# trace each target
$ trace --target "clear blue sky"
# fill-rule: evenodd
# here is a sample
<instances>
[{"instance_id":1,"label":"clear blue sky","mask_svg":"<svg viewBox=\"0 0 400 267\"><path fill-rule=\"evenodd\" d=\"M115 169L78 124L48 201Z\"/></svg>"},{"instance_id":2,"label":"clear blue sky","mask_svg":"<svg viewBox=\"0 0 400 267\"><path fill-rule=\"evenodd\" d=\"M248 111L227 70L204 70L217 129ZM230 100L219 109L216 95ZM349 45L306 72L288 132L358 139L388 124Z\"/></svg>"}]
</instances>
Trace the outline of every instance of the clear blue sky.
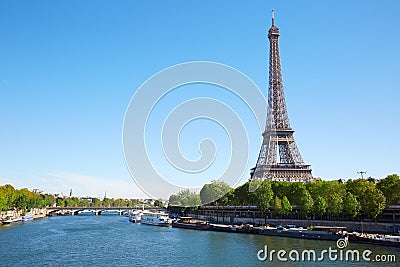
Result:
<instances>
[{"instance_id":1,"label":"clear blue sky","mask_svg":"<svg viewBox=\"0 0 400 267\"><path fill-rule=\"evenodd\" d=\"M382 177L392 173L400 173L400 144L397 140L400 131L399 104L400 66L400 2L395 0L375 1L119 1L0 1L0 184L8 182L18 187L41 188L50 192L68 192L71 187L76 195L92 195L103 196L105 189L110 197L144 197L133 182L125 165L121 141L124 114L131 97L139 86L153 74L172 65L193 60L214 61L229 65L243 72L266 92L268 83L268 41L266 34L271 22L271 9L276 9L276 23L281 32L280 44L284 83L290 119L298 145L306 162L312 165L314 176L326 179L357 178L356 170L367 170L367 176ZM253 146L255 164L260 144Z\"/></svg>"}]
</instances>

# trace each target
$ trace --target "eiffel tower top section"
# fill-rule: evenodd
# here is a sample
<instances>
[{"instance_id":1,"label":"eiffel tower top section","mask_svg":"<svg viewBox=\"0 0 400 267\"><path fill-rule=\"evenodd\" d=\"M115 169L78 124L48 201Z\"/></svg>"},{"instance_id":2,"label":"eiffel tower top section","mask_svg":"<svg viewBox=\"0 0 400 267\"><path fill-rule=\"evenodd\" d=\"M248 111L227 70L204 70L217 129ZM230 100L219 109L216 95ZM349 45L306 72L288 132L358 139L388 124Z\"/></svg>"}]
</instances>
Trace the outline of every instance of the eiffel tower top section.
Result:
<instances>
[{"instance_id":1,"label":"eiffel tower top section","mask_svg":"<svg viewBox=\"0 0 400 267\"><path fill-rule=\"evenodd\" d=\"M272 10L272 25L268 33L269 33L268 36L269 39L272 35L276 36L276 38L278 38L280 34L279 32L279 28L275 26L274 19L274 10Z\"/></svg>"},{"instance_id":2,"label":"eiffel tower top section","mask_svg":"<svg viewBox=\"0 0 400 267\"><path fill-rule=\"evenodd\" d=\"M268 112L266 130L267 131L273 130L278 131L291 131L286 104L285 98L280 59L280 54L279 50L278 39L280 35L279 28L275 26L274 15L274 11L272 11L272 25L268 32L268 38L270 42L269 72L269 79L268 102Z\"/></svg>"}]
</instances>

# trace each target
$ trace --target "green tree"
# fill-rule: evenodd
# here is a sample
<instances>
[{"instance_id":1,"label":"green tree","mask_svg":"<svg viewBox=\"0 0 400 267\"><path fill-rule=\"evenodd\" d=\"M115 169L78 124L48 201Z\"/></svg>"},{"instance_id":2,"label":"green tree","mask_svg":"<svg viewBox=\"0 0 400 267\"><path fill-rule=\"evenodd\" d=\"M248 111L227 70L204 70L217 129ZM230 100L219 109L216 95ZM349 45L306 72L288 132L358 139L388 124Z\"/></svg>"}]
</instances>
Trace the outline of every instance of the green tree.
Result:
<instances>
[{"instance_id":1,"label":"green tree","mask_svg":"<svg viewBox=\"0 0 400 267\"><path fill-rule=\"evenodd\" d=\"M249 182L246 182L246 183L240 186L239 186L234 190L232 200L232 205L256 205L253 196L254 195L249 192Z\"/></svg>"},{"instance_id":2,"label":"green tree","mask_svg":"<svg viewBox=\"0 0 400 267\"><path fill-rule=\"evenodd\" d=\"M388 175L386 178L382 179L378 182L376 186L384 195L386 199L388 205L395 205L400 204L400 177L396 174L391 174L393 175Z\"/></svg>"},{"instance_id":3,"label":"green tree","mask_svg":"<svg viewBox=\"0 0 400 267\"><path fill-rule=\"evenodd\" d=\"M79 206L79 202L80 202L78 198L76 197L68 197L64 199L64 205L67 207L75 207Z\"/></svg>"},{"instance_id":4,"label":"green tree","mask_svg":"<svg viewBox=\"0 0 400 267\"><path fill-rule=\"evenodd\" d=\"M322 192L323 181L319 180L311 183L307 183L306 186L306 188L314 199L315 201L317 196L325 197L321 194Z\"/></svg>"},{"instance_id":5,"label":"green tree","mask_svg":"<svg viewBox=\"0 0 400 267\"><path fill-rule=\"evenodd\" d=\"M313 208L313 200L309 192L305 189L301 191L298 199L301 213L306 216L311 213L311 212Z\"/></svg>"},{"instance_id":6,"label":"green tree","mask_svg":"<svg viewBox=\"0 0 400 267\"><path fill-rule=\"evenodd\" d=\"M190 192L190 190L189 189L185 189L179 192L178 193L178 197L179 195L181 205L185 207L191 207L200 206L201 204L201 200L199 195L194 192Z\"/></svg>"},{"instance_id":7,"label":"green tree","mask_svg":"<svg viewBox=\"0 0 400 267\"><path fill-rule=\"evenodd\" d=\"M56 206L59 207L65 207L65 202L63 198L57 198L56 201Z\"/></svg>"},{"instance_id":8,"label":"green tree","mask_svg":"<svg viewBox=\"0 0 400 267\"><path fill-rule=\"evenodd\" d=\"M235 190L233 189L232 189L225 195L219 200L219 203L222 205L233 205L234 201L234 196L235 198L234 194Z\"/></svg>"},{"instance_id":9,"label":"green tree","mask_svg":"<svg viewBox=\"0 0 400 267\"><path fill-rule=\"evenodd\" d=\"M285 215L289 215L292 211L292 204L291 206L290 202L286 196L283 196L282 201L282 205L280 214Z\"/></svg>"},{"instance_id":10,"label":"green tree","mask_svg":"<svg viewBox=\"0 0 400 267\"><path fill-rule=\"evenodd\" d=\"M357 199L361 206L361 210L369 217L375 219L382 211L385 207L386 203L386 199L383 193L372 183L367 182L363 179L359 179L352 181L348 181L346 185L347 191L353 194Z\"/></svg>"},{"instance_id":11,"label":"green tree","mask_svg":"<svg viewBox=\"0 0 400 267\"><path fill-rule=\"evenodd\" d=\"M29 201L28 195L26 194L25 190L17 190L15 194L14 203L13 201L13 206L19 209L24 210L28 209Z\"/></svg>"},{"instance_id":12,"label":"green tree","mask_svg":"<svg viewBox=\"0 0 400 267\"><path fill-rule=\"evenodd\" d=\"M41 203L41 198L38 194L31 192L26 189L28 198L29 199L28 201L27 210L31 210L32 208L36 208L40 207Z\"/></svg>"},{"instance_id":13,"label":"green tree","mask_svg":"<svg viewBox=\"0 0 400 267\"><path fill-rule=\"evenodd\" d=\"M272 184L268 181L263 181L258 187L252 194L256 204L259 208L263 212L268 210L270 206L270 203L273 198L273 193L271 185Z\"/></svg>"},{"instance_id":14,"label":"green tree","mask_svg":"<svg viewBox=\"0 0 400 267\"><path fill-rule=\"evenodd\" d=\"M154 206L159 207L163 206L164 205L162 199L158 199L154 201Z\"/></svg>"},{"instance_id":15,"label":"green tree","mask_svg":"<svg viewBox=\"0 0 400 267\"><path fill-rule=\"evenodd\" d=\"M282 203L281 199L277 196L275 196L274 203L274 210L277 214L281 214L282 208Z\"/></svg>"},{"instance_id":16,"label":"green tree","mask_svg":"<svg viewBox=\"0 0 400 267\"><path fill-rule=\"evenodd\" d=\"M337 181L320 181L322 180L311 183L307 183L306 186L307 189L310 193L314 200L319 196L320 196L326 200L328 200L330 196L333 192L342 197L344 197L344 196L346 192L346 186L345 184L341 184Z\"/></svg>"},{"instance_id":17,"label":"green tree","mask_svg":"<svg viewBox=\"0 0 400 267\"><path fill-rule=\"evenodd\" d=\"M361 207L361 206L357 200L357 198L351 193L349 192L348 191L343 199L343 213L347 216L354 218L359 214Z\"/></svg>"},{"instance_id":18,"label":"green tree","mask_svg":"<svg viewBox=\"0 0 400 267\"><path fill-rule=\"evenodd\" d=\"M232 189L229 185L222 181L213 180L210 184L205 184L202 188L200 192L201 203L204 204L208 204L213 202L217 205L222 202L226 201L227 200L223 199L226 194L232 190Z\"/></svg>"},{"instance_id":19,"label":"green tree","mask_svg":"<svg viewBox=\"0 0 400 267\"><path fill-rule=\"evenodd\" d=\"M49 194L43 194L45 195L41 195L43 199L43 207L48 207L53 206L56 202L56 200L54 196Z\"/></svg>"},{"instance_id":20,"label":"green tree","mask_svg":"<svg viewBox=\"0 0 400 267\"><path fill-rule=\"evenodd\" d=\"M362 204L363 210L367 215L369 217L373 219L377 219L375 218L382 212L386 205L386 201L385 197L382 192L378 189L371 187L370 189L365 191L365 193Z\"/></svg>"},{"instance_id":21,"label":"green tree","mask_svg":"<svg viewBox=\"0 0 400 267\"><path fill-rule=\"evenodd\" d=\"M301 206L302 204L305 200L304 198L308 198L309 196L311 197L304 183L298 182L292 182L294 183L289 183L289 191L286 195L292 204L295 205Z\"/></svg>"},{"instance_id":22,"label":"green tree","mask_svg":"<svg viewBox=\"0 0 400 267\"><path fill-rule=\"evenodd\" d=\"M342 214L343 208L343 200L341 196L337 193L332 193L328 198L328 210L329 214L335 216L339 216Z\"/></svg>"},{"instance_id":23,"label":"green tree","mask_svg":"<svg viewBox=\"0 0 400 267\"><path fill-rule=\"evenodd\" d=\"M0 192L0 211L4 211L8 209L8 198L6 194L1 189Z\"/></svg>"},{"instance_id":24,"label":"green tree","mask_svg":"<svg viewBox=\"0 0 400 267\"><path fill-rule=\"evenodd\" d=\"M178 195L172 194L169 198L168 204L170 205L168 206L179 206L181 205L180 198Z\"/></svg>"},{"instance_id":25,"label":"green tree","mask_svg":"<svg viewBox=\"0 0 400 267\"><path fill-rule=\"evenodd\" d=\"M355 180L351 180L346 183L346 191L352 193L359 201L363 196L364 192L372 185L365 180L363 179L357 179Z\"/></svg>"},{"instance_id":26,"label":"green tree","mask_svg":"<svg viewBox=\"0 0 400 267\"><path fill-rule=\"evenodd\" d=\"M109 198L105 198L107 197L103 198L102 205L105 207L111 207L112 203L112 200Z\"/></svg>"},{"instance_id":27,"label":"green tree","mask_svg":"<svg viewBox=\"0 0 400 267\"><path fill-rule=\"evenodd\" d=\"M190 192L190 190L189 189L185 189L181 191L179 191L177 195L171 195L169 199L169 204L170 206L189 207L196 207L201 205L201 200L199 195L194 192Z\"/></svg>"},{"instance_id":28,"label":"green tree","mask_svg":"<svg viewBox=\"0 0 400 267\"><path fill-rule=\"evenodd\" d=\"M113 201L113 206L116 207L124 207L125 205L125 200L121 198L119 198Z\"/></svg>"},{"instance_id":29,"label":"green tree","mask_svg":"<svg viewBox=\"0 0 400 267\"><path fill-rule=\"evenodd\" d=\"M4 195L6 199L6 203L7 209L13 206L14 204L14 200L16 196L16 191L15 189L12 185L8 184L7 184L0 187L0 191L3 192Z\"/></svg>"},{"instance_id":30,"label":"green tree","mask_svg":"<svg viewBox=\"0 0 400 267\"><path fill-rule=\"evenodd\" d=\"M6 210L11 207L14 207L23 211L28 211L33 208L40 207L45 207L54 203L54 197L50 195L40 195L29 190L25 188L19 190L15 190L13 186L8 184L6 185L0 186L0 210Z\"/></svg>"},{"instance_id":31,"label":"green tree","mask_svg":"<svg viewBox=\"0 0 400 267\"><path fill-rule=\"evenodd\" d=\"M272 181L274 182L271 182L271 185L275 196L277 196L281 199L283 199L284 196L286 196L290 195L291 191L291 183L284 181L280 182L276 181Z\"/></svg>"},{"instance_id":32,"label":"green tree","mask_svg":"<svg viewBox=\"0 0 400 267\"><path fill-rule=\"evenodd\" d=\"M92 198L91 206L94 207L98 207L102 206L102 201L98 198Z\"/></svg>"},{"instance_id":33,"label":"green tree","mask_svg":"<svg viewBox=\"0 0 400 267\"><path fill-rule=\"evenodd\" d=\"M90 205L89 201L86 199L80 199L78 204L80 208L81 207L89 207Z\"/></svg>"},{"instance_id":34,"label":"green tree","mask_svg":"<svg viewBox=\"0 0 400 267\"><path fill-rule=\"evenodd\" d=\"M324 215L326 212L328 205L326 201L323 197L319 196L317 196L314 202L313 209L314 213L318 216L320 217Z\"/></svg>"}]
</instances>

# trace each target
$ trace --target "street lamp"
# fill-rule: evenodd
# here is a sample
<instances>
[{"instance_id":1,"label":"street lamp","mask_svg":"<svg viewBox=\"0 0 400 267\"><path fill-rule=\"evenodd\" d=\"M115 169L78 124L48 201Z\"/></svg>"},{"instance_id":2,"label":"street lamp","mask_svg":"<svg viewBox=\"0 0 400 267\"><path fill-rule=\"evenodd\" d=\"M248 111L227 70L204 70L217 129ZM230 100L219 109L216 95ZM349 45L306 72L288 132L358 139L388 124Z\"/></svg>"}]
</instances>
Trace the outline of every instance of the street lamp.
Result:
<instances>
[{"instance_id":1,"label":"street lamp","mask_svg":"<svg viewBox=\"0 0 400 267\"><path fill-rule=\"evenodd\" d=\"M364 179L363 175L367 173L367 171L358 171L357 173L361 175L361 179Z\"/></svg>"}]
</instances>

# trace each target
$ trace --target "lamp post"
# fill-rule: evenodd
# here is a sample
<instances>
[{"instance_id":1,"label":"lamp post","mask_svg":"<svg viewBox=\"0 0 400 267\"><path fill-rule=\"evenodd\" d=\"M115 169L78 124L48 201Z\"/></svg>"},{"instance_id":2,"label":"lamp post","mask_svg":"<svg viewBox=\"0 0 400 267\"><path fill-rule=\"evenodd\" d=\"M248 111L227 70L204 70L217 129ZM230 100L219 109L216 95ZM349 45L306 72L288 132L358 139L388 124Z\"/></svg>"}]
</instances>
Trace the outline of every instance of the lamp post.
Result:
<instances>
[{"instance_id":1,"label":"lamp post","mask_svg":"<svg viewBox=\"0 0 400 267\"><path fill-rule=\"evenodd\" d=\"M367 173L367 171L358 171L357 173L361 175L361 179L364 179L363 175Z\"/></svg>"}]
</instances>

